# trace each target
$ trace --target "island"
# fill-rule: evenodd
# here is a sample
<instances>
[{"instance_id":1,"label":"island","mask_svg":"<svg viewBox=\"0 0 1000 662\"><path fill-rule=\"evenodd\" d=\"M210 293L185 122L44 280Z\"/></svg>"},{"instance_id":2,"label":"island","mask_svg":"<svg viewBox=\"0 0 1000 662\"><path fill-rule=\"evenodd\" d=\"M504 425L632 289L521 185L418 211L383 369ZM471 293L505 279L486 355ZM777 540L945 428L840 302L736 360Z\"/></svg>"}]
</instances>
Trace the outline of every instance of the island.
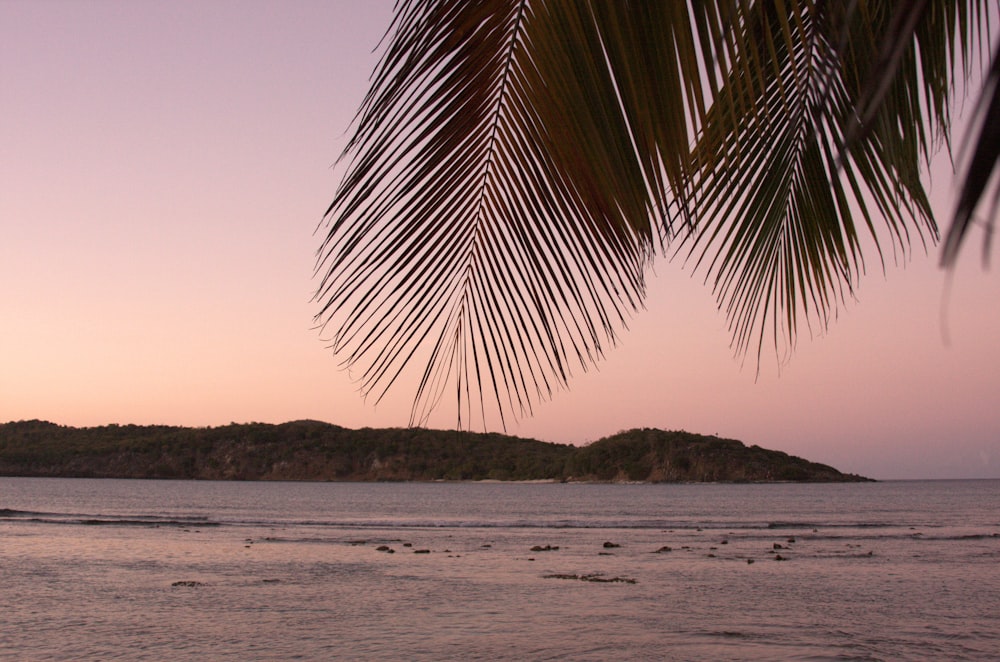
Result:
<instances>
[{"instance_id":1,"label":"island","mask_svg":"<svg viewBox=\"0 0 1000 662\"><path fill-rule=\"evenodd\" d=\"M279 424L251 423L209 427L113 425L76 428L38 420L0 423L0 476L234 480L345 481L509 481L612 482L855 482L869 479L783 453L734 440L679 431L638 429L622 432L582 446L552 443L499 434L417 428L351 429L309 419Z\"/></svg>"}]
</instances>

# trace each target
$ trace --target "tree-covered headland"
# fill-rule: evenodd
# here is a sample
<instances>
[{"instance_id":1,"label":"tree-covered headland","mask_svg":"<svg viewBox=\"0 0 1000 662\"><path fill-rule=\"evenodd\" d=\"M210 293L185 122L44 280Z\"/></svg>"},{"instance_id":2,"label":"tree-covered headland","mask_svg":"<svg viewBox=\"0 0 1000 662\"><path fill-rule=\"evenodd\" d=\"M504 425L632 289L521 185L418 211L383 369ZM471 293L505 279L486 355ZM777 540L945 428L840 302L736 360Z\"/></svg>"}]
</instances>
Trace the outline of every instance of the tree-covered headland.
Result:
<instances>
[{"instance_id":1,"label":"tree-covered headland","mask_svg":"<svg viewBox=\"0 0 1000 662\"><path fill-rule=\"evenodd\" d=\"M621 482L780 481L838 481L865 480L829 467L780 452L712 436L648 429L629 430L580 447L502 435L414 428L350 429L315 421L296 421L278 425L255 423L198 428L163 426L112 425L78 428L35 420L0 424L0 475L228 480L403 481L463 480L532 480Z\"/></svg>"}]
</instances>

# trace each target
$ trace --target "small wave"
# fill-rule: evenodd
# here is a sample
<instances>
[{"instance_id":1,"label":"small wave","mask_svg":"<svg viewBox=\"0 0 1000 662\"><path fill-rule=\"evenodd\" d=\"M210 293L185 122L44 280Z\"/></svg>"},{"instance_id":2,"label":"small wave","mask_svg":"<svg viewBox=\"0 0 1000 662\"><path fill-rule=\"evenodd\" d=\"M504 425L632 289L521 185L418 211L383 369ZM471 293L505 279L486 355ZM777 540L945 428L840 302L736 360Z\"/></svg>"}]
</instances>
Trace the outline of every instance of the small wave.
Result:
<instances>
[{"instance_id":1,"label":"small wave","mask_svg":"<svg viewBox=\"0 0 1000 662\"><path fill-rule=\"evenodd\" d=\"M792 531L815 538L841 538L846 532L850 537L877 538L909 538L913 532L902 531L902 525L879 523L803 522L774 526L766 522L748 522L726 521L699 522L666 520L624 520L617 518L546 519L542 518L501 519L479 518L469 519L359 518L355 519L234 519L221 522L226 525L245 527L307 527L325 529L330 528L363 530L378 529L491 529L598 530L602 529L648 531L668 531L682 535L723 531L740 532L745 537L769 538L778 530Z\"/></svg>"},{"instance_id":2,"label":"small wave","mask_svg":"<svg viewBox=\"0 0 1000 662\"><path fill-rule=\"evenodd\" d=\"M44 515L46 513L41 513L30 511L26 511L4 508L0 508L0 518L5 518L9 519L14 518L21 518Z\"/></svg>"},{"instance_id":3,"label":"small wave","mask_svg":"<svg viewBox=\"0 0 1000 662\"><path fill-rule=\"evenodd\" d=\"M793 521L777 521L766 524L766 529L823 529L856 528L862 529L871 528L891 528L905 526L901 523L879 522L847 522L843 521L833 522Z\"/></svg>"},{"instance_id":4,"label":"small wave","mask_svg":"<svg viewBox=\"0 0 1000 662\"><path fill-rule=\"evenodd\" d=\"M920 534L914 534L908 537L915 539L929 541L966 541L975 540L1000 539L1000 533L979 533L975 534L970 534L931 536Z\"/></svg>"},{"instance_id":5,"label":"small wave","mask_svg":"<svg viewBox=\"0 0 1000 662\"><path fill-rule=\"evenodd\" d=\"M701 525L679 524L672 522L632 522L617 520L492 520L482 519L470 520L360 519L358 520L239 520L226 523L241 526L270 526L357 529L519 529L578 530L608 529L625 530L666 530L695 532L702 529Z\"/></svg>"},{"instance_id":6,"label":"small wave","mask_svg":"<svg viewBox=\"0 0 1000 662\"><path fill-rule=\"evenodd\" d=\"M211 521L205 516L189 516L179 517L168 515L127 515L49 512L16 510L17 509L0 509L0 519L10 521L48 524L100 526L105 525L136 526L173 526L180 527L195 526L199 527L220 526L220 522Z\"/></svg>"},{"instance_id":7,"label":"small wave","mask_svg":"<svg viewBox=\"0 0 1000 662\"><path fill-rule=\"evenodd\" d=\"M201 514L173 513L149 514L96 512L85 513L44 512L6 508L0 510L0 521L93 526L234 527L296 527L359 530L396 529L404 530L427 529L540 530L563 531L579 530L666 531L680 535L710 534L720 531L737 532L746 539L767 538L779 532L791 532L817 539L835 539L847 535L853 539L890 539L913 538L969 540L1000 538L1000 534L989 532L950 536L941 531L935 537L933 525L921 526L925 533L901 523L844 521L808 519L798 520L761 520L739 521L720 519L696 520L692 519L624 518L607 516L591 517L438 517L434 518L397 516L366 518L335 517L330 519L283 517L223 517L218 519Z\"/></svg>"},{"instance_id":8,"label":"small wave","mask_svg":"<svg viewBox=\"0 0 1000 662\"><path fill-rule=\"evenodd\" d=\"M134 526L157 527L161 526L174 527L214 527L222 525L218 522L212 522L205 520L185 520L163 519L152 519L148 518L138 519L102 519L93 518L75 521L76 523L91 526Z\"/></svg>"}]
</instances>

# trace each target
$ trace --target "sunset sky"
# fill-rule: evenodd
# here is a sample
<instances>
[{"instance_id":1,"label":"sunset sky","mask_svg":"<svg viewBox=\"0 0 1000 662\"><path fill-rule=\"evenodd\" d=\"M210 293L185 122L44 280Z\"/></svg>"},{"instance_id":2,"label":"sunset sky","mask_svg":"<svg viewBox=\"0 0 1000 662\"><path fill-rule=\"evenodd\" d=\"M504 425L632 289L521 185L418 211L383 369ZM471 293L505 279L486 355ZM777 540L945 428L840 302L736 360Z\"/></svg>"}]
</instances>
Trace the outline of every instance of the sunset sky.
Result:
<instances>
[{"instance_id":1,"label":"sunset sky","mask_svg":"<svg viewBox=\"0 0 1000 662\"><path fill-rule=\"evenodd\" d=\"M391 20L392 0L186 2L1 0L0 16L0 422L36 418L76 426L122 423L212 426L236 422L317 419L351 428L406 426L412 393L405 383L377 407L365 401L313 328L313 264L321 235L314 234L344 169L336 164L378 56L374 51ZM766 354L758 377L753 357L742 366L732 353L725 321L701 275L661 258L651 276L647 306L596 370L578 371L571 385L507 432L554 442L585 443L633 426L679 429L739 439L877 478L1000 477L1000 273L981 268L981 233L974 231L952 283L937 266L938 247L915 247L911 260L883 271L873 252L859 289L827 330L803 328L795 353L783 364ZM947 153L941 153L927 179L941 225L947 227L955 186ZM430 425L453 427L454 416L443 411Z\"/></svg>"}]
</instances>

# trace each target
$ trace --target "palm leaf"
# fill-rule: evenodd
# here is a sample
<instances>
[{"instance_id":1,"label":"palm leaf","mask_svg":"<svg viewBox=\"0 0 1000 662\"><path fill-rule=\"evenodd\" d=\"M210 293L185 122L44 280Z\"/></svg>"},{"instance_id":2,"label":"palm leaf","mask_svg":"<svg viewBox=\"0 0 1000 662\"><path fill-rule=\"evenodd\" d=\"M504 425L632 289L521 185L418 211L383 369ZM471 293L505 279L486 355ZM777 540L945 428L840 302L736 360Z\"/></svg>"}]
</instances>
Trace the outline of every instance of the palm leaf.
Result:
<instances>
[{"instance_id":1,"label":"palm leaf","mask_svg":"<svg viewBox=\"0 0 1000 662\"><path fill-rule=\"evenodd\" d=\"M325 218L327 233L317 258L319 319L344 366L357 370L362 391L377 398L411 370L418 384L411 422L422 423L447 390L456 389L459 424L523 416L580 370L598 360L643 301L645 271L656 249L675 245L709 279L731 325L736 351L762 353L765 339L793 344L798 323L825 325L864 271L869 242L880 256L904 257L914 242L936 242L937 230L920 179L920 167L948 127L949 82L983 19L979 1L922 0L915 19L886 0L819 1L815 0L646 2L635 0L405 0L399 3L391 40L357 118L356 131L343 156L349 167Z\"/></svg>"},{"instance_id":2,"label":"palm leaf","mask_svg":"<svg viewBox=\"0 0 1000 662\"><path fill-rule=\"evenodd\" d=\"M580 144L554 155L548 148L576 127L542 122L536 110L538 93L554 94L560 80L540 80L538 21L533 20L533 4L524 1L464 2L407 2L399 12L393 40L360 115L357 132L346 153L354 160L328 212L329 230L320 252L320 321L333 331L331 343L347 365L360 369L361 389L381 397L407 367L423 362L411 422L422 422L450 383L457 389L460 419L521 416L568 379L575 365L585 367L597 360L644 296L644 269L650 257L648 207L634 185L634 173L608 177L628 164L600 161L602 154L619 155L621 148ZM569 35L549 57L556 58L592 47L593 31L584 26L562 25ZM579 72L614 100L613 84L595 63L584 62ZM587 175L565 173L567 161L596 164ZM588 128L612 141L629 141L629 136Z\"/></svg>"},{"instance_id":3,"label":"palm leaf","mask_svg":"<svg viewBox=\"0 0 1000 662\"><path fill-rule=\"evenodd\" d=\"M993 53L993 62L987 77L983 92L977 105L978 133L972 153L968 161L964 182L960 191L952 223L946 236L942 254L942 263L950 268L955 265L961 245L974 220L974 214L996 173L998 160L1000 160L1000 43ZM989 255L1000 190L995 190L985 224L986 231L983 246L983 261L987 264Z\"/></svg>"},{"instance_id":4,"label":"palm leaf","mask_svg":"<svg viewBox=\"0 0 1000 662\"><path fill-rule=\"evenodd\" d=\"M886 254L903 261L914 243L925 247L938 239L937 228L919 173L950 124L948 105L955 65L968 60L975 25L982 19L973 3L933 1L901 5L859 1L855 3L757 3L741 14L728 39L729 72L703 125L694 152L699 171L693 184L700 223L685 236L682 248L697 267L704 269L728 318L737 351L762 357L763 343L770 338L781 355L794 344L798 323L825 327L845 297L850 297L865 267L865 253L873 247L884 269ZM917 12L915 20L902 20L905 12Z\"/></svg>"}]
</instances>

